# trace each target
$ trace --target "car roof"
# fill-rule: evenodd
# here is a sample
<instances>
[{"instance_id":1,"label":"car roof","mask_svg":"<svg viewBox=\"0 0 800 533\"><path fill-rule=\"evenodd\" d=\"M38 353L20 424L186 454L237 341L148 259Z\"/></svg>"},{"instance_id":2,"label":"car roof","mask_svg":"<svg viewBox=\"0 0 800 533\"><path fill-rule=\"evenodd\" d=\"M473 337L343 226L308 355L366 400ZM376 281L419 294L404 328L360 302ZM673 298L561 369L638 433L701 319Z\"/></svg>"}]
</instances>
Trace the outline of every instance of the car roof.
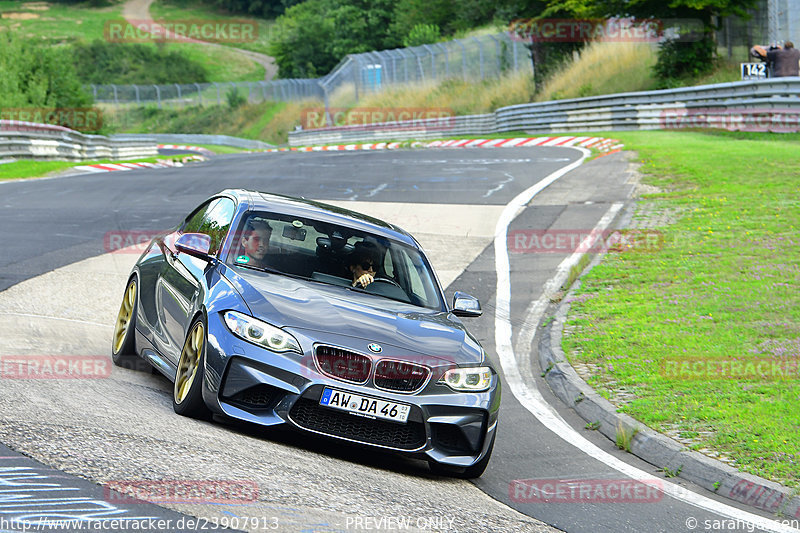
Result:
<instances>
[{"instance_id":1,"label":"car roof","mask_svg":"<svg viewBox=\"0 0 800 533\"><path fill-rule=\"evenodd\" d=\"M379 219L364 214L321 202L311 200L301 197L295 197L243 189L228 189L218 194L225 194L235 197L239 203L246 204L250 210L260 210L285 214L289 214L344 226L401 242L419 249L419 244L409 233L397 226Z\"/></svg>"}]
</instances>

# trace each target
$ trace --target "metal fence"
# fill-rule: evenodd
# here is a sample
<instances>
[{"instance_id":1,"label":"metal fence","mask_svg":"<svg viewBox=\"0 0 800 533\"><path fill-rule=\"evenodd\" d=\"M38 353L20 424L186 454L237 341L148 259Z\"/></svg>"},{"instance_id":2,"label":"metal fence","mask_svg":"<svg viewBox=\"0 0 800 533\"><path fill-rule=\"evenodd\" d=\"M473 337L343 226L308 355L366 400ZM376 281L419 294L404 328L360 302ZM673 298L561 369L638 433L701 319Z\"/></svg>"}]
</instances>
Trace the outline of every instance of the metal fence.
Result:
<instances>
[{"instance_id":1,"label":"metal fence","mask_svg":"<svg viewBox=\"0 0 800 533\"><path fill-rule=\"evenodd\" d=\"M532 73L532 65L528 51L524 44L509 37L508 33L498 33L422 46L349 55L330 73L319 81L328 95L342 87L352 86L357 101L359 95L370 92L378 92L389 86L417 82L424 82L452 78L467 80L494 78L504 73L524 69Z\"/></svg>"},{"instance_id":2,"label":"metal fence","mask_svg":"<svg viewBox=\"0 0 800 533\"><path fill-rule=\"evenodd\" d=\"M757 0L752 8L747 10L749 16L745 18L730 16L722 19L717 35L718 51L719 55L737 61L744 62L753 61L749 56L749 49L754 45L781 45L786 41L792 41L796 43L800 40L800 0Z\"/></svg>"},{"instance_id":3,"label":"metal fence","mask_svg":"<svg viewBox=\"0 0 800 533\"><path fill-rule=\"evenodd\" d=\"M246 98L249 102L272 101L283 101L309 99L322 99L323 92L317 80L307 79L289 79L285 80L250 82L223 82L161 85L92 85L88 87L96 103L104 103L118 105L142 105L155 103L158 107L167 106L221 105L228 102L230 98Z\"/></svg>"},{"instance_id":4,"label":"metal fence","mask_svg":"<svg viewBox=\"0 0 800 533\"><path fill-rule=\"evenodd\" d=\"M527 49L523 43L511 39L506 32L421 46L348 55L325 77L313 79L293 79L252 82L227 82L159 85L92 85L88 87L96 102L118 105L138 105L149 104L177 106L192 105L223 105L230 98L245 98L250 102L303 100L307 99L324 100L338 91L352 91L355 100L365 93L381 91L392 85L454 78L466 80L494 78L505 72L520 70L532 71L532 65Z\"/></svg>"}]
</instances>

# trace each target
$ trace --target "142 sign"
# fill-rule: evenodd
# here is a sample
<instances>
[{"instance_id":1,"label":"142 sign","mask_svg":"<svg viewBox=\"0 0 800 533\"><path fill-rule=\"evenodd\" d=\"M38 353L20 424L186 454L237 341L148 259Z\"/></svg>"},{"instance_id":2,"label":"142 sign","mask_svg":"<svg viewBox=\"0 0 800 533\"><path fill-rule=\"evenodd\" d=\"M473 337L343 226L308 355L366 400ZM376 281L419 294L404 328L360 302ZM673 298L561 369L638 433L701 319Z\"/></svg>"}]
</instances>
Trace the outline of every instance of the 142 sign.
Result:
<instances>
[{"instance_id":1,"label":"142 sign","mask_svg":"<svg viewBox=\"0 0 800 533\"><path fill-rule=\"evenodd\" d=\"M741 80L766 79L767 77L767 71L765 63L740 63L741 73Z\"/></svg>"}]
</instances>

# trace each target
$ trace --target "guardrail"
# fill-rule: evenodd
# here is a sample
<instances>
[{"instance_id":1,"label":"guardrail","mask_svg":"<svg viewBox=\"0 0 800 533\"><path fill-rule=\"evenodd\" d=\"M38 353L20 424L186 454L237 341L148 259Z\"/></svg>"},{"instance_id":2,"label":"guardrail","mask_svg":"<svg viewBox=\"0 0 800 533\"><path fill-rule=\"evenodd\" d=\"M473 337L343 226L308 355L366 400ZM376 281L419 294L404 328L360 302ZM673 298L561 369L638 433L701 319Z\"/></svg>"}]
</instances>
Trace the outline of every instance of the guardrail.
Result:
<instances>
[{"instance_id":1,"label":"guardrail","mask_svg":"<svg viewBox=\"0 0 800 533\"><path fill-rule=\"evenodd\" d=\"M61 126L6 120L0 120L0 158L51 159L62 159L78 161L100 159L131 159L158 156L157 144L153 138L126 139L113 139L105 136L84 134Z\"/></svg>"},{"instance_id":2,"label":"guardrail","mask_svg":"<svg viewBox=\"0 0 800 533\"><path fill-rule=\"evenodd\" d=\"M109 137L113 140L138 140L145 139L154 140L159 144L203 144L210 145L229 146L251 150L268 149L275 146L261 141L222 135L196 134L117 134Z\"/></svg>"},{"instance_id":3,"label":"guardrail","mask_svg":"<svg viewBox=\"0 0 800 533\"><path fill-rule=\"evenodd\" d=\"M779 80L758 80L673 89L609 95L517 105L501 108L491 114L337 127L330 127L289 132L289 145L299 145L384 140L429 139L462 135L485 135L514 131L524 131L528 133L573 132L692 128L719 128L758 131L793 132L800 131L800 78L788 78Z\"/></svg>"}]
</instances>

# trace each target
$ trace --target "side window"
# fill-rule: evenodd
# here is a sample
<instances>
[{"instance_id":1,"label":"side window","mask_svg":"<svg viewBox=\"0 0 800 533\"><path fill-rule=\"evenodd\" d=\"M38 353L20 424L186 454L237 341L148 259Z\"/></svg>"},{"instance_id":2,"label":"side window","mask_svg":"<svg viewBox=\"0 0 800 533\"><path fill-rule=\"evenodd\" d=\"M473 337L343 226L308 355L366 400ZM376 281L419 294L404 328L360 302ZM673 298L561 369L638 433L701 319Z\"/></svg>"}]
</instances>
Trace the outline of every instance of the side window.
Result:
<instances>
[{"instance_id":1,"label":"side window","mask_svg":"<svg viewBox=\"0 0 800 533\"><path fill-rule=\"evenodd\" d=\"M400 251L401 260L405 262L409 277L410 287L413 293L422 300L426 301L426 296L423 282L420 276L421 268L414 264L411 259L404 250Z\"/></svg>"},{"instance_id":2,"label":"side window","mask_svg":"<svg viewBox=\"0 0 800 533\"><path fill-rule=\"evenodd\" d=\"M392 279L396 278L395 270L392 258L392 254L387 252L384 258L383 270L386 276Z\"/></svg>"},{"instance_id":3,"label":"side window","mask_svg":"<svg viewBox=\"0 0 800 533\"><path fill-rule=\"evenodd\" d=\"M218 198L211 202L203 218L200 226L199 233L203 233L211 236L211 246L210 251L213 256L217 254L228 232L234 213L235 205L233 201L227 198Z\"/></svg>"},{"instance_id":4,"label":"side window","mask_svg":"<svg viewBox=\"0 0 800 533\"><path fill-rule=\"evenodd\" d=\"M188 218L181 231L184 233L202 233L211 236L211 246L210 251L214 256L218 253L230 226L234 213L235 205L233 201L227 198L216 198L207 203L202 206Z\"/></svg>"},{"instance_id":5,"label":"side window","mask_svg":"<svg viewBox=\"0 0 800 533\"><path fill-rule=\"evenodd\" d=\"M182 233L199 233L202 221L205 214L213 200L208 202L207 202L198 208L185 222L181 230Z\"/></svg>"}]
</instances>

